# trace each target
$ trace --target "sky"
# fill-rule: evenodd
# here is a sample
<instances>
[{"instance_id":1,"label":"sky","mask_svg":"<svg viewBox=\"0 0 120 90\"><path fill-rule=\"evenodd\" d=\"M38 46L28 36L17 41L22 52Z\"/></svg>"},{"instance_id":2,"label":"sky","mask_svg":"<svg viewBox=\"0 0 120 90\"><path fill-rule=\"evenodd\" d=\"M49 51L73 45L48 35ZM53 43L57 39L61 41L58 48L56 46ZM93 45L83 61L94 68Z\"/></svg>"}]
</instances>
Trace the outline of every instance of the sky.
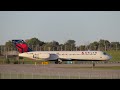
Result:
<instances>
[{"instance_id":1,"label":"sky","mask_svg":"<svg viewBox=\"0 0 120 90\"><path fill-rule=\"evenodd\" d=\"M7 41L15 39L22 39L24 40L34 38L34 37L37 38L42 41L46 42L57 41L61 44L64 44L67 40L71 39L76 41L76 45L79 45L88 44L95 41L99 41L101 39L108 40L111 42L117 41L120 42L120 11L0 11L0 45L4 45Z\"/></svg>"}]
</instances>

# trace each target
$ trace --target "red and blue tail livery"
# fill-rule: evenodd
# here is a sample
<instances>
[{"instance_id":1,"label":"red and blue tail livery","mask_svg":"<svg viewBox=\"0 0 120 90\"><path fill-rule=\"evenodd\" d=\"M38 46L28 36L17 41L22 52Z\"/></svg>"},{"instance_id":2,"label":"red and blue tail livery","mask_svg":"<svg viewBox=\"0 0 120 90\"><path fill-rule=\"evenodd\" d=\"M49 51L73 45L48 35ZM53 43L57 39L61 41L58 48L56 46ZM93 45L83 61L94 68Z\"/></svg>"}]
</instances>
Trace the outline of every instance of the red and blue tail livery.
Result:
<instances>
[{"instance_id":1,"label":"red and blue tail livery","mask_svg":"<svg viewBox=\"0 0 120 90\"><path fill-rule=\"evenodd\" d=\"M21 53L33 51L28 47L27 43L24 42L24 40L19 40L21 39L17 40L12 40L12 43L14 43L20 54Z\"/></svg>"}]
</instances>

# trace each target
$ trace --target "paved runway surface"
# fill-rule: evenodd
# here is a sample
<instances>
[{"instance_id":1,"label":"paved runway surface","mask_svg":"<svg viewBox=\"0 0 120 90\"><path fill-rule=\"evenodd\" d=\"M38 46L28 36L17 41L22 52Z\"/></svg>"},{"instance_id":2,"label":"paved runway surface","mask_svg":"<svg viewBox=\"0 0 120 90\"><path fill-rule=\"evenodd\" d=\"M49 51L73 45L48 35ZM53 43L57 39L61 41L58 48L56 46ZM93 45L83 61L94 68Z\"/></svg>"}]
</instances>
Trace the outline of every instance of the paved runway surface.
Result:
<instances>
[{"instance_id":1,"label":"paved runway surface","mask_svg":"<svg viewBox=\"0 0 120 90\"><path fill-rule=\"evenodd\" d=\"M56 76L77 76L81 78L82 77L86 78L86 79L91 77L95 78L93 77L100 78L112 78L119 79L120 77L120 69L100 69L92 68L92 64L54 64L42 65L38 65L22 64L1 64L0 67L0 73L16 73L31 74L41 75ZM102 66L100 67L105 66L107 67L112 66L120 66L120 64L96 64L96 68L98 66Z\"/></svg>"}]
</instances>

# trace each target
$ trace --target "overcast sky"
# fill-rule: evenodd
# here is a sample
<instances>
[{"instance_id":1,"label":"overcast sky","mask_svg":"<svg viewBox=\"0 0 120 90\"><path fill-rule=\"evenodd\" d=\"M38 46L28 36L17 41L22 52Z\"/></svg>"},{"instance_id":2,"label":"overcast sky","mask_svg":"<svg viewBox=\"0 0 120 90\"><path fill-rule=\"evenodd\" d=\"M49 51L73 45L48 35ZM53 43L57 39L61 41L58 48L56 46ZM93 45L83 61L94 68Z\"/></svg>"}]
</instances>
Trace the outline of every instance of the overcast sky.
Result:
<instances>
[{"instance_id":1,"label":"overcast sky","mask_svg":"<svg viewBox=\"0 0 120 90\"><path fill-rule=\"evenodd\" d=\"M87 44L94 41L98 41L101 39L109 40L110 42L115 41L116 41L120 42L120 11L0 11L0 46L2 43L2 45L9 40L16 39L24 39L22 40L29 39L35 37L42 41L49 42L54 40L60 42L58 43L63 43L70 39L71 39L75 40L77 45L86 44Z\"/></svg>"}]
</instances>

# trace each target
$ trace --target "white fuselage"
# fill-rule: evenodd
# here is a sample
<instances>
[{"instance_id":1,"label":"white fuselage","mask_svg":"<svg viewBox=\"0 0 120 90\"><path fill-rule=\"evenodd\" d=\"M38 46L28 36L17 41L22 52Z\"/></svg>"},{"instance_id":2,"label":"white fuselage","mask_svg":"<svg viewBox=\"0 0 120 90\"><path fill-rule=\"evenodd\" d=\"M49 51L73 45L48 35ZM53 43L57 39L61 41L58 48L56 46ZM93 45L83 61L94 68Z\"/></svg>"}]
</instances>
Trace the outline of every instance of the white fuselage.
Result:
<instances>
[{"instance_id":1,"label":"white fuselage","mask_svg":"<svg viewBox=\"0 0 120 90\"><path fill-rule=\"evenodd\" d=\"M59 59L63 60L61 59L68 60L107 60L111 59L111 56L101 51L30 51L32 52L28 52L20 53L19 56L21 57L25 57L38 60L44 59L45 60L55 60Z\"/></svg>"}]
</instances>

